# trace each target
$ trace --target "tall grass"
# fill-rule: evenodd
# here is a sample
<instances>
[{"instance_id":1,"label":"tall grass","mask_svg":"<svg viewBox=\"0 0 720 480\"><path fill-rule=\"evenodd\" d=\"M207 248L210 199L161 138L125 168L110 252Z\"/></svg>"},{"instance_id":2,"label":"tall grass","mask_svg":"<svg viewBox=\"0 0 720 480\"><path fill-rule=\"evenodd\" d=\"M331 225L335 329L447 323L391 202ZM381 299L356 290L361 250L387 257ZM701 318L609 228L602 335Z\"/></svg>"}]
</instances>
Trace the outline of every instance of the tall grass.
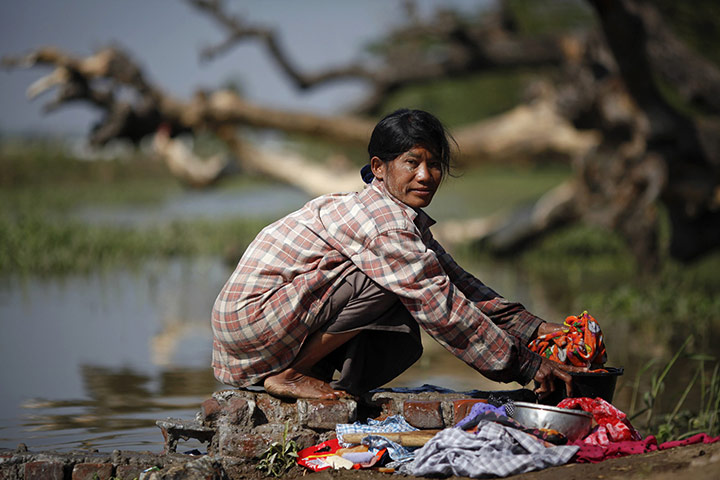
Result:
<instances>
[{"instance_id":1,"label":"tall grass","mask_svg":"<svg viewBox=\"0 0 720 480\"><path fill-rule=\"evenodd\" d=\"M140 229L88 224L73 219L65 213L84 205L152 205L185 188L171 177L163 165L140 153L109 159L82 160L69 153L66 144L46 141L29 143L3 143L0 147L0 256L0 274L25 273L59 274L86 271L118 265L132 265L150 257L208 254L237 256L267 221L234 219L215 222L191 220L181 221Z\"/></svg>"},{"instance_id":2,"label":"tall grass","mask_svg":"<svg viewBox=\"0 0 720 480\"><path fill-rule=\"evenodd\" d=\"M685 352L686 347L692 340L691 335L668 362L660 368L653 368L655 361L650 361L638 373L634 382L632 409L629 418L634 420L644 416L644 426L647 431L654 432L659 442L683 439L699 433L706 433L711 436L717 436L720 432L720 364L715 357L707 355L688 355L689 359L697 363L692 376L686 385L681 385L682 390L679 397L671 411L663 413L656 412L656 401L666 387L666 382L670 371ZM646 375L648 371L652 372L650 379L650 388L642 393L644 407L636 408L636 400L640 394L641 379ZM690 394L695 390L697 401L693 403L689 402Z\"/></svg>"},{"instance_id":3,"label":"tall grass","mask_svg":"<svg viewBox=\"0 0 720 480\"><path fill-rule=\"evenodd\" d=\"M37 216L21 216L17 218L0 218L0 274L16 273L55 274L90 271L114 266L138 264L147 258L167 258L183 255L218 255L226 257L230 261L236 259L266 222L238 220L215 223L209 222L174 222L163 226L139 230L89 225L77 222L57 221Z\"/></svg>"}]
</instances>

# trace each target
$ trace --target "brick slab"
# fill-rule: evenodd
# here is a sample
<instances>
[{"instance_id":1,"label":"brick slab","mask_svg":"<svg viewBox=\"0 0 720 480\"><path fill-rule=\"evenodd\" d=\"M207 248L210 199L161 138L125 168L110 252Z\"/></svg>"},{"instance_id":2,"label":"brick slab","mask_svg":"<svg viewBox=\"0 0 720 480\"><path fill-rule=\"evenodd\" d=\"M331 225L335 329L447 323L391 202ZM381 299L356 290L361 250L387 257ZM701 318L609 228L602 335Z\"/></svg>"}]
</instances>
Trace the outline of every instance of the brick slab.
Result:
<instances>
[{"instance_id":1,"label":"brick slab","mask_svg":"<svg viewBox=\"0 0 720 480\"><path fill-rule=\"evenodd\" d=\"M442 406L440 401L429 401L407 400L403 402L403 415L408 423L416 428L425 429L441 429L445 427L442 412Z\"/></svg>"},{"instance_id":2,"label":"brick slab","mask_svg":"<svg viewBox=\"0 0 720 480\"><path fill-rule=\"evenodd\" d=\"M478 403L487 403L487 400L477 399L460 399L452 402L453 406L453 426L459 422L469 414L473 406Z\"/></svg>"}]
</instances>

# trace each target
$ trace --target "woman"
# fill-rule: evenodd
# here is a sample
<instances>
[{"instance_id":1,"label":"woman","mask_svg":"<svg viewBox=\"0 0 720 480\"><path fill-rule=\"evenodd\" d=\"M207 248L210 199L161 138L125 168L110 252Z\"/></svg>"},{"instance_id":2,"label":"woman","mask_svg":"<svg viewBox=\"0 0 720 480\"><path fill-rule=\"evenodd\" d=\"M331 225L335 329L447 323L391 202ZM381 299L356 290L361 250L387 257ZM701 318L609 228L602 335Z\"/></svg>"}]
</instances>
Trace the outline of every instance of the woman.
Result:
<instances>
[{"instance_id":1,"label":"woman","mask_svg":"<svg viewBox=\"0 0 720 480\"><path fill-rule=\"evenodd\" d=\"M527 343L537 336L559 329L561 325L547 323L525 310L523 306L506 300L456 264L450 255L435 241L429 229L434 222L422 209L429 205L443 178L449 173L451 156L448 136L441 122L426 111L401 109L383 118L373 131L368 148L370 162L360 172L368 185L360 192L324 195L263 229L248 248L215 302L212 314L214 337L213 366L216 377L222 382L240 387L262 383L268 392L280 397L332 399L349 394L358 395L387 383L408 368L421 356L420 327L455 355L492 380L525 384L534 379L539 382L538 394L552 391L555 378L560 378L571 391L569 371L578 369L551 362L528 350Z\"/></svg>"}]
</instances>

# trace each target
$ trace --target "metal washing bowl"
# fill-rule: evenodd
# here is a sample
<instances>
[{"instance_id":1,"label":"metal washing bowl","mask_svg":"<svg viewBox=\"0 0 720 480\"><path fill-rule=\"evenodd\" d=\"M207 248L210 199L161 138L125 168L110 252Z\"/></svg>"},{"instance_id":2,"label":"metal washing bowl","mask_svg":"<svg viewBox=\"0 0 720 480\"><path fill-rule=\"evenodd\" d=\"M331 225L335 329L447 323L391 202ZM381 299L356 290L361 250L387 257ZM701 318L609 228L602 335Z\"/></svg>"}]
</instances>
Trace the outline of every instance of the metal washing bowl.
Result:
<instances>
[{"instance_id":1,"label":"metal washing bowl","mask_svg":"<svg viewBox=\"0 0 720 480\"><path fill-rule=\"evenodd\" d=\"M591 414L580 410L559 408L545 405L522 402L515 402L512 418L521 424L530 428L549 429L556 430L565 436L570 442L584 437L590 432L593 418Z\"/></svg>"}]
</instances>

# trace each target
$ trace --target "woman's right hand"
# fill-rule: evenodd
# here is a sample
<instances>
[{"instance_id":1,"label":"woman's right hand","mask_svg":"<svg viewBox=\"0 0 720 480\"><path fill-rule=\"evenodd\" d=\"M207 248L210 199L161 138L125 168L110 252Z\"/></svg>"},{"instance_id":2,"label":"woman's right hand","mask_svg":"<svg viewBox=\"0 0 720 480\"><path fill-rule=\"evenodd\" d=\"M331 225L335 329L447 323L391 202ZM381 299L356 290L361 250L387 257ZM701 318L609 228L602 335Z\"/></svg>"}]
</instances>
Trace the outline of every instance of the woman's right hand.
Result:
<instances>
[{"instance_id":1,"label":"woman's right hand","mask_svg":"<svg viewBox=\"0 0 720 480\"><path fill-rule=\"evenodd\" d=\"M538 383L538 387L534 390L538 397L542 399L556 390L555 379L560 379L565 383L567 395L572 396L572 376L567 372L588 372L588 367L579 367L561 364L543 357L541 357L542 361L540 367L533 378Z\"/></svg>"}]
</instances>

